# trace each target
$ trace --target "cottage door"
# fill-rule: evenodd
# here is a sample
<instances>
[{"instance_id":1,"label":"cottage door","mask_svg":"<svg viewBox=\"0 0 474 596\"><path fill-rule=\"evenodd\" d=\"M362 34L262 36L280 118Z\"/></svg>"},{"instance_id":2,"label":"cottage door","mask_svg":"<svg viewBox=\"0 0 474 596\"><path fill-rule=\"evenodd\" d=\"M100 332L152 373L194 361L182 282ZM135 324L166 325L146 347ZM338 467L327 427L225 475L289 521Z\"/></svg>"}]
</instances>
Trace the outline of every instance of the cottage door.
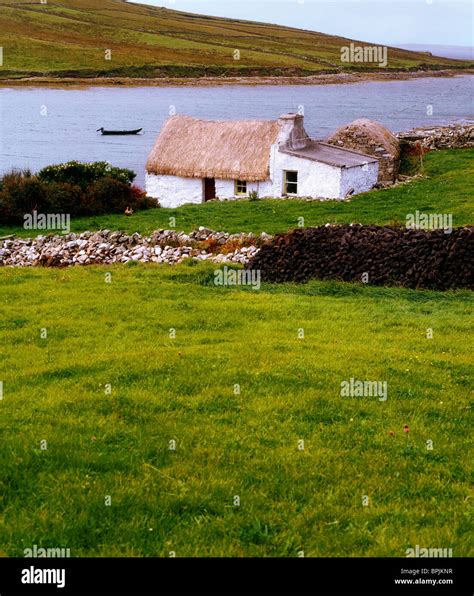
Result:
<instances>
[{"instance_id":1,"label":"cottage door","mask_svg":"<svg viewBox=\"0 0 474 596\"><path fill-rule=\"evenodd\" d=\"M205 178L204 181L204 201L208 201L215 198L216 196L215 179L213 178Z\"/></svg>"}]
</instances>

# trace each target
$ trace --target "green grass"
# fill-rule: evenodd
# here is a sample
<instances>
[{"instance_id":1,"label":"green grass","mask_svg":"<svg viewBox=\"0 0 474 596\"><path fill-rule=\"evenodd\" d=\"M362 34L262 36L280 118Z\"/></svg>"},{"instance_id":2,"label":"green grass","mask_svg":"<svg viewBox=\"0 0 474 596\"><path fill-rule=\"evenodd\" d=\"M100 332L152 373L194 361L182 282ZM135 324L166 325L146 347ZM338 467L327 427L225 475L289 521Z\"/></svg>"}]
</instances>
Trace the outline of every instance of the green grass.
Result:
<instances>
[{"instance_id":1,"label":"green grass","mask_svg":"<svg viewBox=\"0 0 474 596\"><path fill-rule=\"evenodd\" d=\"M4 398L0 402L0 424L4 428L0 461L0 555L19 556L32 545L71 548L71 556L168 556L171 550L179 556L297 556L302 549L306 556L402 556L412 547L452 548L454 557L473 554L469 504L470 442L469 379L472 375L469 336L472 331L472 292L463 291L441 293L328 282L274 285L265 283L261 289L214 287L212 265L188 263L173 267L137 264L65 269L0 269L0 379L4 385ZM231 231L284 231L304 217L306 226L332 222L403 223L408 212L453 213L454 226L472 223L472 149L430 153L426 157L427 177L405 185L362 195L349 202L266 201L217 203L140 213L129 219L117 216L74 221L74 231L106 227L146 233L169 225L169 216L176 217L176 228L188 230L200 225ZM388 382L388 399L340 397L340 382L352 378ZM26 231L3 227L1 234ZM112 272L112 283L105 283L105 272ZM169 441L176 440L176 452L169 449Z\"/></svg>"},{"instance_id":2,"label":"green grass","mask_svg":"<svg viewBox=\"0 0 474 596\"><path fill-rule=\"evenodd\" d=\"M327 223L350 223L379 224L398 223L405 226L407 214L416 212L453 214L453 226L473 224L474 169L474 149L457 149L430 153L425 156L425 177L406 184L362 194L349 201L339 201L309 202L301 200L274 200L214 202L198 205L189 205L174 209L156 209L135 213L131 219L121 214L72 220L71 230L76 232L101 229L117 229L148 234L157 229L170 228L170 218L175 218L176 229L188 231L202 225L219 231L238 232L264 232L271 233L282 232L300 225L302 216L305 226L321 225ZM18 227L0 226L0 236L15 234L25 237L31 236L31 231Z\"/></svg>"},{"instance_id":3,"label":"green grass","mask_svg":"<svg viewBox=\"0 0 474 596\"><path fill-rule=\"evenodd\" d=\"M405 549L415 546L453 548L454 557L472 554L472 528L469 523L470 429L468 391L472 371L469 340L472 293L465 291L443 293L316 282L303 285L263 285L259 292L249 288L223 288L212 285L212 266L183 264L175 267L146 265L83 268L0 270L0 378L4 383L4 397L0 404L2 435L0 490L1 505L0 544L4 555L19 556L32 545L71 548L71 555L166 556L173 550L177 556L295 556L302 549L306 556L405 556ZM351 379L388 381L388 399L340 397L340 382ZM112 271L112 284L105 283L105 272ZM40 339L40 329L47 328L47 339ZM176 452L169 449L169 440L176 440ZM176 339L169 338L170 328L176 328ZM362 506L363 495L369 496L369 506ZM433 328L433 339L427 339L427 328ZM402 430L406 423L412 429L408 436ZM107 494L112 498L111 506L104 505ZM238 494L241 506L232 504Z\"/></svg>"},{"instance_id":4,"label":"green grass","mask_svg":"<svg viewBox=\"0 0 474 596\"><path fill-rule=\"evenodd\" d=\"M119 0L58 0L44 4L19 0L0 0L0 44L3 48L4 65L0 70L0 78L42 75L87 77L92 76L152 77L160 76L245 75L306 75L324 72L383 70L377 64L349 65L341 62L341 47L349 45L351 40L326 34L268 24L191 14L162 8L129 3ZM469 63L395 48L389 48L387 70L458 69L469 67ZM105 60L105 49L112 49L112 60ZM234 59L235 49L240 51L239 60Z\"/></svg>"}]
</instances>

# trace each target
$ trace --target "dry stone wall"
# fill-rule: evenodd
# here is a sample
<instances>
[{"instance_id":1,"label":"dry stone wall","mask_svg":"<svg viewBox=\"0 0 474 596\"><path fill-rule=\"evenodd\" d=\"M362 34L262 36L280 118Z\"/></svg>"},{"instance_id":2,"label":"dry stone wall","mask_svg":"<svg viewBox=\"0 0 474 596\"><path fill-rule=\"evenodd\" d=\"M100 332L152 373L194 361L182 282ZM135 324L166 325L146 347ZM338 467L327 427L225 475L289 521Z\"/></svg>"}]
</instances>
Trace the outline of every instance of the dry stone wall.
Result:
<instances>
[{"instance_id":1,"label":"dry stone wall","mask_svg":"<svg viewBox=\"0 0 474 596\"><path fill-rule=\"evenodd\" d=\"M272 242L262 247L245 267L260 270L262 281L279 282L305 282L311 279L355 281L378 285L400 285L411 288L427 288L439 290L454 288L474 288L474 227L457 228L448 233L441 229L432 231L373 226L355 225L332 226L328 225L315 228L297 229L289 233L275 236Z\"/></svg>"}]
</instances>

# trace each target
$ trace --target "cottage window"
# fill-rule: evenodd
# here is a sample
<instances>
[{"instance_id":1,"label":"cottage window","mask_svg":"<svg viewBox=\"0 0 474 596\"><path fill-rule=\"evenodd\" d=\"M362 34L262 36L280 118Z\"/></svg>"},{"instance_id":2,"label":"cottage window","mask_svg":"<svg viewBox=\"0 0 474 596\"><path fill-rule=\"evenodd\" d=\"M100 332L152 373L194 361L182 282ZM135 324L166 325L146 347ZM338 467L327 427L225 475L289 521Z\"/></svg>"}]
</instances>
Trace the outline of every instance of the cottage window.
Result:
<instances>
[{"instance_id":1,"label":"cottage window","mask_svg":"<svg viewBox=\"0 0 474 596\"><path fill-rule=\"evenodd\" d=\"M247 194L247 182L242 180L235 180L235 194L238 195L243 195Z\"/></svg>"},{"instance_id":2,"label":"cottage window","mask_svg":"<svg viewBox=\"0 0 474 596\"><path fill-rule=\"evenodd\" d=\"M298 171L284 171L284 194L289 194L294 195L298 194Z\"/></svg>"}]
</instances>

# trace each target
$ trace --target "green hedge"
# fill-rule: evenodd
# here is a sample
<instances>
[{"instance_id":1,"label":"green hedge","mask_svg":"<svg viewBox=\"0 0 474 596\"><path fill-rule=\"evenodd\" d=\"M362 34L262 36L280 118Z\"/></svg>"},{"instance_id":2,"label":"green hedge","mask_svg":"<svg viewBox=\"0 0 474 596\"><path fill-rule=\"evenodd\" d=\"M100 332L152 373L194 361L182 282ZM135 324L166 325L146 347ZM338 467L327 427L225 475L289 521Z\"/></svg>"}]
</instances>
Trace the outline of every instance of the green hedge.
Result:
<instances>
[{"instance_id":1,"label":"green hedge","mask_svg":"<svg viewBox=\"0 0 474 596\"><path fill-rule=\"evenodd\" d=\"M8 225L23 224L25 215L34 211L40 213L69 214L71 217L123 213L127 207L137 210L146 209L159 206L155 200L148 199L143 191L132 183L137 175L131 170L112 167L108 162L82 163L74 161L63 164L48 166L35 175L28 171L14 171L0 178L0 223Z\"/></svg>"},{"instance_id":2,"label":"green hedge","mask_svg":"<svg viewBox=\"0 0 474 596\"><path fill-rule=\"evenodd\" d=\"M113 167L109 162L93 162L87 163L75 161L71 161L66 163L56 165L48 166L38 172L37 177L45 182L68 183L80 186L84 190L88 188L91 184L106 177L115 179L125 184L132 184L136 176L135 172L129 169Z\"/></svg>"}]
</instances>

